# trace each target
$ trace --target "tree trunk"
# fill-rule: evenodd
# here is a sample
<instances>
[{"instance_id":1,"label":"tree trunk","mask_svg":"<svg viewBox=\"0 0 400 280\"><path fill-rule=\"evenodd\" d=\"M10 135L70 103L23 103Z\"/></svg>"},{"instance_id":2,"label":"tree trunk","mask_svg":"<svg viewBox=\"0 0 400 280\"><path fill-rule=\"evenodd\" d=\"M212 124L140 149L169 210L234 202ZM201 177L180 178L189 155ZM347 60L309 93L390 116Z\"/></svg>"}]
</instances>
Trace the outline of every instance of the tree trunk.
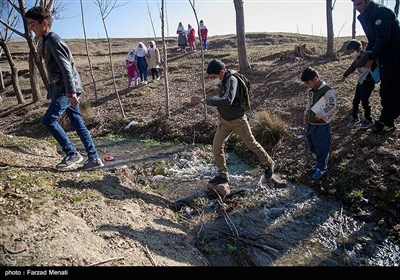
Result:
<instances>
[{"instance_id":1,"label":"tree trunk","mask_svg":"<svg viewBox=\"0 0 400 280\"><path fill-rule=\"evenodd\" d=\"M236 13L236 30L237 40L238 50L239 68L240 72L245 73L251 68L251 67L248 61L247 54L246 40L245 29L244 15L243 2L242 0L234 0L234 4Z\"/></svg>"},{"instance_id":2,"label":"tree trunk","mask_svg":"<svg viewBox=\"0 0 400 280\"><path fill-rule=\"evenodd\" d=\"M80 0L81 9L82 17L82 23L84 35L86 51L88 59L88 63L89 63L91 77L93 82L93 86L95 95L95 99L96 103L98 100L98 96L96 82L92 65L89 51L87 38L85 26L84 15L82 0Z\"/></svg>"},{"instance_id":3,"label":"tree trunk","mask_svg":"<svg viewBox=\"0 0 400 280\"><path fill-rule=\"evenodd\" d=\"M28 42L29 48L32 53L32 58L36 64L43 82L46 88L48 88L49 84L47 74L44 69L43 63L37 51L32 39L31 32L28 27L27 20L25 17L26 10L25 5L25 0L18 0L20 11L22 17L25 33L25 38Z\"/></svg>"},{"instance_id":4,"label":"tree trunk","mask_svg":"<svg viewBox=\"0 0 400 280\"><path fill-rule=\"evenodd\" d=\"M356 23L357 19L356 14L356 10L353 6L353 13L352 28L352 39L355 39L356 37Z\"/></svg>"},{"instance_id":5,"label":"tree trunk","mask_svg":"<svg viewBox=\"0 0 400 280\"><path fill-rule=\"evenodd\" d=\"M163 62L164 76L164 80L165 88L164 86L165 94L165 102L166 118L170 118L169 97L169 92L168 73L167 52L166 46L165 33L165 23L164 19L165 11L164 13L165 5L165 0L162 0L161 13L161 24L162 42L163 58L164 56Z\"/></svg>"},{"instance_id":6,"label":"tree trunk","mask_svg":"<svg viewBox=\"0 0 400 280\"><path fill-rule=\"evenodd\" d=\"M107 25L106 27L105 18L106 15L102 12L104 11L100 9L103 25L108 43L109 54L109 58L111 69L112 76L115 94L117 95L117 97L121 112L124 120L126 119L126 116L124 110L118 91L116 83L115 74L113 63L112 54L112 49L111 40L108 34Z\"/></svg>"},{"instance_id":7,"label":"tree trunk","mask_svg":"<svg viewBox=\"0 0 400 280\"><path fill-rule=\"evenodd\" d=\"M36 65L34 62L32 51L30 51L29 58L29 64L30 78L30 82L32 94L32 102L34 103L38 102L42 100L42 97L40 89L38 85L37 76L37 70Z\"/></svg>"},{"instance_id":8,"label":"tree trunk","mask_svg":"<svg viewBox=\"0 0 400 280\"><path fill-rule=\"evenodd\" d=\"M3 76L1 68L0 70L0 91L3 91L5 88Z\"/></svg>"},{"instance_id":9,"label":"tree trunk","mask_svg":"<svg viewBox=\"0 0 400 280\"><path fill-rule=\"evenodd\" d=\"M14 91L15 94L17 99L18 104L22 104L25 103L25 102L21 89L19 85L18 76L18 71L14 62L12 58L11 54L5 41L1 40L0 41L0 45L2 49L3 49L9 63L11 71L11 78Z\"/></svg>"},{"instance_id":10,"label":"tree trunk","mask_svg":"<svg viewBox=\"0 0 400 280\"><path fill-rule=\"evenodd\" d=\"M332 0L326 0L326 6L327 26L327 49L326 56L329 57L333 57L334 55L333 49L334 37L333 24L332 11L333 9L332 4Z\"/></svg>"},{"instance_id":11,"label":"tree trunk","mask_svg":"<svg viewBox=\"0 0 400 280\"><path fill-rule=\"evenodd\" d=\"M193 3L189 0L189 2L191 5L196 19L199 37L200 38L201 50L201 81L203 97L205 100L206 96L205 88L204 65L204 55L203 42L201 36L200 30L200 26L196 10L195 11L194 0L193 1ZM204 118L206 121L207 117L207 105L204 105Z\"/></svg>"},{"instance_id":12,"label":"tree trunk","mask_svg":"<svg viewBox=\"0 0 400 280\"><path fill-rule=\"evenodd\" d=\"M399 14L399 0L395 0L394 12L396 16L397 18Z\"/></svg>"}]
</instances>

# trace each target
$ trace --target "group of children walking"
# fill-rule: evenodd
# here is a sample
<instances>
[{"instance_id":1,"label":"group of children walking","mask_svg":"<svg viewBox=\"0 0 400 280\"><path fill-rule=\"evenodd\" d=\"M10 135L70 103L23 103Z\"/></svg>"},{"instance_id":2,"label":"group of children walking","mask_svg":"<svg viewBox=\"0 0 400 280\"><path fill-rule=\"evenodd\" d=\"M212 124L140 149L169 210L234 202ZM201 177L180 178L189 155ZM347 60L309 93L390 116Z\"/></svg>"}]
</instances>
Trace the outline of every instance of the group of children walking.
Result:
<instances>
[{"instance_id":1,"label":"group of children walking","mask_svg":"<svg viewBox=\"0 0 400 280\"><path fill-rule=\"evenodd\" d=\"M159 74L160 60L160 54L159 50L156 46L155 41L150 41L148 48L144 43L140 42L135 50L129 50L127 56L125 66L128 79L128 88L132 86L132 80L134 83L135 88L139 83L139 79L142 84L147 84L147 69L150 68L152 75L153 80L159 80L160 78Z\"/></svg>"},{"instance_id":2,"label":"group of children walking","mask_svg":"<svg viewBox=\"0 0 400 280\"><path fill-rule=\"evenodd\" d=\"M185 29L182 23L183 22L179 22L176 33L178 34L178 45L179 49L182 53L186 53L186 46L189 45L190 51L196 51L195 38L196 38L195 29L190 25L192 24L188 24L188 28L186 31ZM208 49L208 45L207 41L208 37L208 30L206 26L204 25L204 21L200 19L199 26L199 36L201 40L203 50L207 50Z\"/></svg>"}]
</instances>

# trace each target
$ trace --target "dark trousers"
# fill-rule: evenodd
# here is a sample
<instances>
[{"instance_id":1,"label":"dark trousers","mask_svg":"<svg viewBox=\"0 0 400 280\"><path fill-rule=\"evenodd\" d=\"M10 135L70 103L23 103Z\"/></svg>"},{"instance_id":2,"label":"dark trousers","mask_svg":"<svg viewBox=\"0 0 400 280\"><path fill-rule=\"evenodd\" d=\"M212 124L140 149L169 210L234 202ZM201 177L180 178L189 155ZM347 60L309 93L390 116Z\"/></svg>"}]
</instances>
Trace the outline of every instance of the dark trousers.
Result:
<instances>
[{"instance_id":1,"label":"dark trousers","mask_svg":"<svg viewBox=\"0 0 400 280\"><path fill-rule=\"evenodd\" d=\"M381 111L380 121L384 124L390 126L394 126L394 120L399 117L400 113L400 71L399 73L400 65L400 60L393 60L390 64L380 65L380 73L381 77L380 92L379 92L381 99L382 110Z\"/></svg>"},{"instance_id":2,"label":"dark trousers","mask_svg":"<svg viewBox=\"0 0 400 280\"><path fill-rule=\"evenodd\" d=\"M309 147L310 152L316 155L316 163L317 163L316 167L321 170L326 170L329 157L331 142L331 137L330 124L316 125L309 124L307 128L307 140Z\"/></svg>"},{"instance_id":3,"label":"dark trousers","mask_svg":"<svg viewBox=\"0 0 400 280\"><path fill-rule=\"evenodd\" d=\"M372 121L371 112L371 107L369 101L369 99L373 90L375 86L375 83L371 80L367 80L362 84L357 84L356 89L355 95L353 99L352 117L356 120L358 118L359 108L360 101L364 110L364 115L365 119Z\"/></svg>"},{"instance_id":4,"label":"dark trousers","mask_svg":"<svg viewBox=\"0 0 400 280\"><path fill-rule=\"evenodd\" d=\"M157 79L159 76L159 70L156 68L152 68L151 71L153 80Z\"/></svg>"}]
</instances>

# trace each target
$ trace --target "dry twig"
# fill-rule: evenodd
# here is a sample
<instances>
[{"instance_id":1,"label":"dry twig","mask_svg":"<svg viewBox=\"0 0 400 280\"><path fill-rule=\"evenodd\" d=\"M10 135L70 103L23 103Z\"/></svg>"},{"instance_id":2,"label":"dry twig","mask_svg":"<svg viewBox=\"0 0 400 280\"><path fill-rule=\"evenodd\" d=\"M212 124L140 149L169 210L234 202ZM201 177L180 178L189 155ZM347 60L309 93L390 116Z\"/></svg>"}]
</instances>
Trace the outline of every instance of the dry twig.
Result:
<instances>
[{"instance_id":1,"label":"dry twig","mask_svg":"<svg viewBox=\"0 0 400 280\"><path fill-rule=\"evenodd\" d=\"M87 266L95 266L109 262L116 260L121 260L125 258L126 257L114 257L116 258L112 258L105 260L94 263L93 263Z\"/></svg>"},{"instance_id":2,"label":"dry twig","mask_svg":"<svg viewBox=\"0 0 400 280\"><path fill-rule=\"evenodd\" d=\"M145 246L146 252L151 262L154 266L158 266L157 265L151 254L151 253L148 248L147 245Z\"/></svg>"}]
</instances>

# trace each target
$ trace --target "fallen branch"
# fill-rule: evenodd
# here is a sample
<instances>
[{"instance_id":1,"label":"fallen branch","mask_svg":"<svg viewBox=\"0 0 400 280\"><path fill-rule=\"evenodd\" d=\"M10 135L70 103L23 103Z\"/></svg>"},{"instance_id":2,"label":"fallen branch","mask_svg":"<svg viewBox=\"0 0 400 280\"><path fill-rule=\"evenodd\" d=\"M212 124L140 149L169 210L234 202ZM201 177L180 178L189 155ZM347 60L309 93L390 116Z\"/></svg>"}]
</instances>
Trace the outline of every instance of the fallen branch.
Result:
<instances>
[{"instance_id":1,"label":"fallen branch","mask_svg":"<svg viewBox=\"0 0 400 280\"><path fill-rule=\"evenodd\" d=\"M99 262L93 263L87 266L94 266L102 264L116 260L121 260L125 258L126 257L114 257L116 258L112 258L105 260Z\"/></svg>"},{"instance_id":2,"label":"fallen branch","mask_svg":"<svg viewBox=\"0 0 400 280\"><path fill-rule=\"evenodd\" d=\"M146 252L150 260L154 266L158 266L157 265L151 254L151 253L148 248L147 245L145 246Z\"/></svg>"}]
</instances>

